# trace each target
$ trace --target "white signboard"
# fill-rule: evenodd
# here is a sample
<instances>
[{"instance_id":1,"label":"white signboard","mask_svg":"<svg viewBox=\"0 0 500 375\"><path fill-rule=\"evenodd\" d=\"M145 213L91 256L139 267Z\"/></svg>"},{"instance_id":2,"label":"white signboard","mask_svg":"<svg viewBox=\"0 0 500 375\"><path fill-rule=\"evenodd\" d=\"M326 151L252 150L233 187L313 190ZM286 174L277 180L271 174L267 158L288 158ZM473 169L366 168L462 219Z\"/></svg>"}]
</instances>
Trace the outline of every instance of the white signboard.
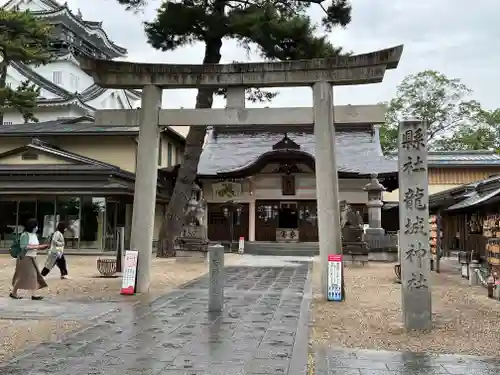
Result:
<instances>
[{"instance_id":1,"label":"white signboard","mask_svg":"<svg viewBox=\"0 0 500 375\"><path fill-rule=\"evenodd\" d=\"M121 295L131 295L135 294L135 289L137 269L138 257L138 251L127 250L125 253L125 260L123 266L122 286L121 291Z\"/></svg>"},{"instance_id":2,"label":"white signboard","mask_svg":"<svg viewBox=\"0 0 500 375\"><path fill-rule=\"evenodd\" d=\"M328 255L328 277L327 282L328 292L327 297L328 301L343 301L342 288L342 255L338 254L334 254L332 255Z\"/></svg>"},{"instance_id":3,"label":"white signboard","mask_svg":"<svg viewBox=\"0 0 500 375\"><path fill-rule=\"evenodd\" d=\"M239 239L239 243L238 252L239 254L243 254L244 252L244 247L245 241L244 237L240 237Z\"/></svg>"}]
</instances>

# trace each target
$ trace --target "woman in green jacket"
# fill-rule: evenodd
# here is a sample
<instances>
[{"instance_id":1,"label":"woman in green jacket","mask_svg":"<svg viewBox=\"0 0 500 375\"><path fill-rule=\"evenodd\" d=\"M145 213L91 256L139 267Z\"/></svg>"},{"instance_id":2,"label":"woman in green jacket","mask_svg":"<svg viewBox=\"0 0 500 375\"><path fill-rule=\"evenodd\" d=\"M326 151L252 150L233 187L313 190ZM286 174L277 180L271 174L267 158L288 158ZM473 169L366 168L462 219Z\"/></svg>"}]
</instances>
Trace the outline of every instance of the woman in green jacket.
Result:
<instances>
[{"instance_id":1,"label":"woman in green jacket","mask_svg":"<svg viewBox=\"0 0 500 375\"><path fill-rule=\"evenodd\" d=\"M38 224L36 219L29 219L25 227L24 231L21 235L19 241L22 255L17 258L15 272L12 281L12 291L9 296L14 299L22 299L18 294L18 289L31 290L31 300L40 300L44 298L35 294L37 290L47 287L47 284L41 274L36 261L37 251L47 248L48 244L40 246L37 234L38 228Z\"/></svg>"}]
</instances>

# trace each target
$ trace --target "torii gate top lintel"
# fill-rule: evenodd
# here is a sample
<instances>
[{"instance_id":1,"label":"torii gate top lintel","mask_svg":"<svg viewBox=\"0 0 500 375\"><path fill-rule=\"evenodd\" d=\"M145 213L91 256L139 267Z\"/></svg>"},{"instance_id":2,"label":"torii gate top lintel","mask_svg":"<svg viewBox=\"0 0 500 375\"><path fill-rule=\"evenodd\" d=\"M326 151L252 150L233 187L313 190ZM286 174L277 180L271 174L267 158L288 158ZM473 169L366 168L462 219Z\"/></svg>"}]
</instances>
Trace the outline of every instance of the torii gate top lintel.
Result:
<instances>
[{"instance_id":1,"label":"torii gate top lintel","mask_svg":"<svg viewBox=\"0 0 500 375\"><path fill-rule=\"evenodd\" d=\"M140 63L81 58L80 67L87 73L91 75L99 86L107 88L140 89L147 85L154 85L167 89L184 88L265 87L309 86L318 81L325 81L330 82L334 85L349 85L382 82L386 69L394 69L398 66L403 50L403 45L368 53L351 56L340 56L328 58L304 60L293 60L281 62L268 62L225 64L201 64L197 65Z\"/></svg>"}]
</instances>

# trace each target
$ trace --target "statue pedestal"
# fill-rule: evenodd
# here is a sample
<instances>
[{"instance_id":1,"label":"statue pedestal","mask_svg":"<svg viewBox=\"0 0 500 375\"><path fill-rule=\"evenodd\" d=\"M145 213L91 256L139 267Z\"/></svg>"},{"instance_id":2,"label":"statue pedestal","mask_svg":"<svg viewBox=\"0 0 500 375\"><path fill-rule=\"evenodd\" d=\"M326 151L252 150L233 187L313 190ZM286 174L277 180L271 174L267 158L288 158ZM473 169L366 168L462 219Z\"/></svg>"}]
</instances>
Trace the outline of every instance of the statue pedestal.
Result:
<instances>
[{"instance_id":1,"label":"statue pedestal","mask_svg":"<svg viewBox=\"0 0 500 375\"><path fill-rule=\"evenodd\" d=\"M208 261L208 252L189 251L177 250L176 251L176 262L183 263L207 263Z\"/></svg>"},{"instance_id":2,"label":"statue pedestal","mask_svg":"<svg viewBox=\"0 0 500 375\"><path fill-rule=\"evenodd\" d=\"M365 232L367 236L374 236L372 237L378 236L383 237L385 234L385 230L382 228L367 228Z\"/></svg>"},{"instance_id":3,"label":"statue pedestal","mask_svg":"<svg viewBox=\"0 0 500 375\"><path fill-rule=\"evenodd\" d=\"M368 262L369 253L369 249L367 245L363 240L363 229L358 227L343 227L342 230L342 248L343 258L347 264L349 261L352 265L356 264L363 265Z\"/></svg>"},{"instance_id":4,"label":"statue pedestal","mask_svg":"<svg viewBox=\"0 0 500 375\"><path fill-rule=\"evenodd\" d=\"M206 227L202 226L189 225L184 228L181 236L176 239L176 262L193 263L202 263L207 262L208 256L208 244L207 231Z\"/></svg>"}]
</instances>

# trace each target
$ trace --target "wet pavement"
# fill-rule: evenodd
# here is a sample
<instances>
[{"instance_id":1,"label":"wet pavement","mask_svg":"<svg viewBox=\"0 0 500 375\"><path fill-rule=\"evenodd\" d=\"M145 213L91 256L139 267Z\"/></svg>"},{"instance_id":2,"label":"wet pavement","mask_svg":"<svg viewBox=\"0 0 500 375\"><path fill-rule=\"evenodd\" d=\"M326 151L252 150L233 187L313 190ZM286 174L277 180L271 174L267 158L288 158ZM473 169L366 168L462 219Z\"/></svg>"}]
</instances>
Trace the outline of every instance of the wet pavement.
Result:
<instances>
[{"instance_id":1,"label":"wet pavement","mask_svg":"<svg viewBox=\"0 0 500 375\"><path fill-rule=\"evenodd\" d=\"M242 256L244 266L226 268L225 311L221 314L207 312L208 300L208 280L206 275L150 303L45 300L41 302L0 299L0 319L27 319L87 320L91 327L55 343L48 343L27 350L8 363L0 364L1 375L190 375L253 375L257 374L322 375L487 375L500 374L500 360L469 356L420 354L356 349L312 348L310 354L312 366L307 372L310 294L310 258L284 259Z\"/></svg>"},{"instance_id":2,"label":"wet pavement","mask_svg":"<svg viewBox=\"0 0 500 375\"><path fill-rule=\"evenodd\" d=\"M114 309L104 303L101 309L109 311L103 315L96 311L94 324L89 328L57 343L43 344L17 357L0 369L1 375L60 375L135 374L140 375L262 374L304 374L307 363L307 334L308 298L304 298L304 291L309 289L308 278L310 262L289 262L285 265L274 267L226 267L225 311L221 314L207 312L208 298L208 280L206 276L196 280L150 303L125 306L121 305ZM54 309L51 316L58 316L58 310Z\"/></svg>"},{"instance_id":3,"label":"wet pavement","mask_svg":"<svg viewBox=\"0 0 500 375\"><path fill-rule=\"evenodd\" d=\"M500 375L500 359L485 358L463 355L436 355L430 354L353 349L325 348L315 348L315 375L446 375Z\"/></svg>"},{"instance_id":4,"label":"wet pavement","mask_svg":"<svg viewBox=\"0 0 500 375\"><path fill-rule=\"evenodd\" d=\"M126 309L130 307L130 303L103 302L75 300L68 301L51 299L51 298L40 301L33 301L28 298L15 301L8 297L0 298L0 319L7 320L68 320L75 321L96 320L115 310L122 309Z\"/></svg>"}]
</instances>

